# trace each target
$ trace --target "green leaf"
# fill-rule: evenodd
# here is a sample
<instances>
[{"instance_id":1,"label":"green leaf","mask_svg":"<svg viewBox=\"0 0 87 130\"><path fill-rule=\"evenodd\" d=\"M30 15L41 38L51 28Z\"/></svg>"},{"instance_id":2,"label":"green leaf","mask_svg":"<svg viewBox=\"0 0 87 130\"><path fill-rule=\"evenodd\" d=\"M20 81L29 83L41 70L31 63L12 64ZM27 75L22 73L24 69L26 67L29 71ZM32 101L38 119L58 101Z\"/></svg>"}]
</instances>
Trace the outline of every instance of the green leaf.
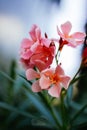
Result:
<instances>
[{"instance_id":1,"label":"green leaf","mask_svg":"<svg viewBox=\"0 0 87 130\"><path fill-rule=\"evenodd\" d=\"M47 119L43 117L40 117L36 119L32 119L32 125L35 126L42 126L51 127L51 126Z\"/></svg>"},{"instance_id":2,"label":"green leaf","mask_svg":"<svg viewBox=\"0 0 87 130\"><path fill-rule=\"evenodd\" d=\"M69 107L72 100L73 92L73 86L72 85L70 86L69 87L67 90L66 96L64 102L67 107Z\"/></svg>"},{"instance_id":3,"label":"green leaf","mask_svg":"<svg viewBox=\"0 0 87 130\"><path fill-rule=\"evenodd\" d=\"M35 116L27 112L21 110L17 108L15 108L15 107L3 102L0 102L0 108L6 109L7 110L12 111L21 115L24 116L31 118L37 118Z\"/></svg>"},{"instance_id":4,"label":"green leaf","mask_svg":"<svg viewBox=\"0 0 87 130\"><path fill-rule=\"evenodd\" d=\"M29 83L31 86L32 84L32 82L26 79L23 75L19 74L19 76Z\"/></svg>"},{"instance_id":5,"label":"green leaf","mask_svg":"<svg viewBox=\"0 0 87 130\"><path fill-rule=\"evenodd\" d=\"M51 102L52 99L48 100L50 99L48 98L47 97L44 93L39 93L39 94L41 97L44 103L45 103L49 110L52 116L55 121L56 124L58 128L61 128L61 122L60 118L61 118L58 112L56 114L56 111L52 105ZM58 116L57 115L59 115L59 119ZM45 91L44 90L44 92L45 92Z\"/></svg>"},{"instance_id":6,"label":"green leaf","mask_svg":"<svg viewBox=\"0 0 87 130\"><path fill-rule=\"evenodd\" d=\"M31 92L29 94L29 91L28 91L25 89L24 88L25 94L29 99L29 100L33 102L33 104L37 109L37 110L45 116L46 116L47 119L54 125L55 124L54 119L53 119L51 114L50 113L48 109L43 103L40 99L39 96Z\"/></svg>"},{"instance_id":7,"label":"green leaf","mask_svg":"<svg viewBox=\"0 0 87 130\"><path fill-rule=\"evenodd\" d=\"M16 81L9 76L9 75L4 72L0 70L0 74L6 78L10 81L14 83Z\"/></svg>"},{"instance_id":8,"label":"green leaf","mask_svg":"<svg viewBox=\"0 0 87 130\"><path fill-rule=\"evenodd\" d=\"M25 111L31 107L32 107L31 102L30 104L29 100L26 100L22 101L20 104L19 102L19 106L16 108L19 110ZM12 111L8 114L10 115L7 117L7 122L10 123L15 120L16 120L16 118L20 115L14 111ZM31 111L27 111L30 113L31 113ZM30 105L31 105L31 106L30 107ZM26 116L26 118L27 118L27 117Z\"/></svg>"},{"instance_id":9,"label":"green leaf","mask_svg":"<svg viewBox=\"0 0 87 130\"><path fill-rule=\"evenodd\" d=\"M15 60L12 60L10 68L10 74L9 74L11 78L15 80L16 78L16 70L15 72L16 68L16 64ZM13 86L14 82L11 82L10 80L9 85L12 86ZM12 88L11 86L10 89Z\"/></svg>"},{"instance_id":10,"label":"green leaf","mask_svg":"<svg viewBox=\"0 0 87 130\"><path fill-rule=\"evenodd\" d=\"M87 104L83 106L72 118L70 122L72 122L76 120L83 112L87 107Z\"/></svg>"}]
</instances>

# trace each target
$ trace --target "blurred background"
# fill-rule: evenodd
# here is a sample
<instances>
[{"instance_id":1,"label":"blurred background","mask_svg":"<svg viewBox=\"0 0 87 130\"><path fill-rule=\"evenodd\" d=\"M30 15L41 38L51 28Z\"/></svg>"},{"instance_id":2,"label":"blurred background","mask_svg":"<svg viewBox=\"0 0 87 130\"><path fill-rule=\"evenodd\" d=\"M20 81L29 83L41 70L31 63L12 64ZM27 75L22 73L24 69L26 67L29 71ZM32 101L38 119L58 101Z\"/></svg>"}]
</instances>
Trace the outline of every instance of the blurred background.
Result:
<instances>
[{"instance_id":1,"label":"blurred background","mask_svg":"<svg viewBox=\"0 0 87 130\"><path fill-rule=\"evenodd\" d=\"M19 63L19 50L21 43L22 39L26 37L27 37L28 39L29 35L28 33L32 25L32 24L36 24L41 28L43 36L45 32L48 34L49 38L57 38L57 31L56 26L61 24L67 21L71 21L73 28L72 27L72 32L77 31L86 32L87 26L86 27L87 17L87 0L72 0L74 1L68 0L18 0L0 0L0 70L1 70L6 73L14 79L16 79L16 83L13 83L9 77L3 73L0 74L0 100L3 101L7 102L16 106L20 106L21 103L24 103L25 99L25 97L23 93L23 90L20 90L22 82L21 79L17 79L17 75L16 74L19 70L23 69ZM62 65L65 71L65 73L72 77L74 76L80 65L81 61L81 56L83 48L84 45L82 45L74 49L70 47L64 48L62 53L61 58ZM1 130L7 129L8 126L9 130L11 129L6 121L7 121L7 117L9 114L6 110L4 117L1 113L4 110L1 110L0 114L1 114L2 120ZM9 122L14 118L15 121L16 117L14 117L14 114L10 113L10 117L9 116L8 122ZM28 107L27 104L27 99L25 104L26 104L24 109ZM3 124L5 124L6 128L3 127ZM86 86L85 84L87 91L87 83ZM14 87L11 86L16 86L14 90ZM68 62L65 61L67 60Z\"/></svg>"}]
</instances>

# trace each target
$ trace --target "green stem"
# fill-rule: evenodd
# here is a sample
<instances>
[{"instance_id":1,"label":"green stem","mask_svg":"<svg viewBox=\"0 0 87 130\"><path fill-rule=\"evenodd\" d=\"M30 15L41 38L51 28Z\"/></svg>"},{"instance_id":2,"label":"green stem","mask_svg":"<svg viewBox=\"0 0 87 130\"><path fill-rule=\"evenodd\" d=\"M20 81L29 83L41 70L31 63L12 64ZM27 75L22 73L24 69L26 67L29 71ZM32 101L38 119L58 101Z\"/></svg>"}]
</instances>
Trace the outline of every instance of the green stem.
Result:
<instances>
[{"instance_id":1,"label":"green stem","mask_svg":"<svg viewBox=\"0 0 87 130\"><path fill-rule=\"evenodd\" d=\"M60 56L60 52L58 48L56 55L55 54L56 65L58 65L58 60Z\"/></svg>"},{"instance_id":2,"label":"green stem","mask_svg":"<svg viewBox=\"0 0 87 130\"><path fill-rule=\"evenodd\" d=\"M71 130L70 118L69 117L68 110L66 106L64 101L66 94L65 90L63 89L62 89L60 97L61 102L60 106L61 110L62 124L62 129L60 130Z\"/></svg>"},{"instance_id":3,"label":"green stem","mask_svg":"<svg viewBox=\"0 0 87 130\"><path fill-rule=\"evenodd\" d=\"M81 74L81 75L77 77L73 80L70 82L70 85L74 83L80 79L81 78L85 77L87 75L85 74Z\"/></svg>"},{"instance_id":4,"label":"green stem","mask_svg":"<svg viewBox=\"0 0 87 130\"><path fill-rule=\"evenodd\" d=\"M79 68L77 72L71 81L69 86L74 83L75 80L80 71L81 68Z\"/></svg>"}]
</instances>

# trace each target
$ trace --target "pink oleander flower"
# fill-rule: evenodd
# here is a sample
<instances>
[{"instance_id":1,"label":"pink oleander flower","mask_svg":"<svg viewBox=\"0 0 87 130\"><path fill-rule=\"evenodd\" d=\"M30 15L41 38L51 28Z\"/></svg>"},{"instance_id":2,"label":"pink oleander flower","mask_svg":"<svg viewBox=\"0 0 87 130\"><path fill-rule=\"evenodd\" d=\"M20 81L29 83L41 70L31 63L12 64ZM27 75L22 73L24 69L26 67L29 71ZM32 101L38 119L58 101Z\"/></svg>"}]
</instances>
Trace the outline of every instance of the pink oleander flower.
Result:
<instances>
[{"instance_id":1,"label":"pink oleander flower","mask_svg":"<svg viewBox=\"0 0 87 130\"><path fill-rule=\"evenodd\" d=\"M43 47L43 45L47 47L49 47L49 46L51 42L50 40L46 38L42 38L41 35L41 31L38 26L34 25L33 24L31 31L29 32L30 36L30 39L25 38L25 40L24 38L21 44L20 54L21 58L25 59L29 59L31 56L35 51L38 45L42 45Z\"/></svg>"},{"instance_id":2,"label":"pink oleander flower","mask_svg":"<svg viewBox=\"0 0 87 130\"><path fill-rule=\"evenodd\" d=\"M65 75L64 71L59 64L56 68L57 69L50 69L50 68L45 70L41 72L41 77L39 81L40 83L41 89L48 89L48 93L52 96L55 97L59 97L60 95L61 90L64 86L65 89L67 89L70 81L70 77Z\"/></svg>"},{"instance_id":3,"label":"pink oleander flower","mask_svg":"<svg viewBox=\"0 0 87 130\"><path fill-rule=\"evenodd\" d=\"M59 64L54 71L54 69L48 69L44 70L41 72L40 73L35 71L36 70L32 69L31 68L26 71L26 74L27 80L32 80L36 79L32 85L32 91L35 92L40 92L42 90L48 90L48 92L51 96L55 97L59 97L60 95L61 90L64 86L65 89L67 89L70 82L70 77L65 75L64 71Z\"/></svg>"},{"instance_id":4,"label":"pink oleander flower","mask_svg":"<svg viewBox=\"0 0 87 130\"><path fill-rule=\"evenodd\" d=\"M25 68L32 68L36 66L37 67L39 67L37 68L41 70L48 67L49 67L52 62L53 58L54 52L55 47L52 45L51 44L51 40L50 40L47 38L42 38L41 35L41 30L35 25L33 25L33 26L30 32L29 32L31 39L26 39L28 38L23 39L22 44L21 42L20 55L20 60L22 64L23 64Z\"/></svg>"},{"instance_id":5,"label":"pink oleander flower","mask_svg":"<svg viewBox=\"0 0 87 130\"><path fill-rule=\"evenodd\" d=\"M60 37L60 41L59 39L60 47L60 51L64 45L69 45L67 46L75 47L83 43L84 39L85 35L86 37L85 33L80 32L76 32L72 34L70 34L72 28L72 24L68 21L63 24L61 24L61 32L57 26L57 30L58 34Z\"/></svg>"},{"instance_id":6,"label":"pink oleander flower","mask_svg":"<svg viewBox=\"0 0 87 130\"><path fill-rule=\"evenodd\" d=\"M39 84L40 74L40 73L35 71L34 69L30 68L31 69L27 69L26 74L26 76L27 80L31 80L38 79L35 81L34 82L32 85L32 91L35 92L40 92L41 90L41 88Z\"/></svg>"},{"instance_id":7,"label":"pink oleander flower","mask_svg":"<svg viewBox=\"0 0 87 130\"><path fill-rule=\"evenodd\" d=\"M33 54L30 60L31 64L32 63L41 71L47 68L49 68L53 61L53 59L55 55L55 46L54 45L50 45L49 48L44 46L40 46L42 45L38 46L34 55Z\"/></svg>"},{"instance_id":8,"label":"pink oleander flower","mask_svg":"<svg viewBox=\"0 0 87 130\"><path fill-rule=\"evenodd\" d=\"M52 64L54 56L55 56L55 46L54 45L50 45L49 48L44 46L38 45L37 49L36 50L31 56L32 57L28 57L30 58L28 59L21 58L20 60L23 65L26 69L31 68L37 67L39 70L40 71L41 71L49 67L50 67L51 63Z\"/></svg>"}]
</instances>

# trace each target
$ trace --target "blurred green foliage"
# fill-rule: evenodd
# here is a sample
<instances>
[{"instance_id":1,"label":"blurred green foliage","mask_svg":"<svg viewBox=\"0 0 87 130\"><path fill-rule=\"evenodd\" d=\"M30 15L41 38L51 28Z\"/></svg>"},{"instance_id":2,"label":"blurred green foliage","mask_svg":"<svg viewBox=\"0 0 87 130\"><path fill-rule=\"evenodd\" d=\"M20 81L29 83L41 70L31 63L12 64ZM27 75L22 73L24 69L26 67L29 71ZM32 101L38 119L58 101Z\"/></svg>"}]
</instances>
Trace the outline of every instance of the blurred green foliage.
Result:
<instances>
[{"instance_id":1,"label":"blurred green foliage","mask_svg":"<svg viewBox=\"0 0 87 130\"><path fill-rule=\"evenodd\" d=\"M80 85L85 86L84 90L81 89L81 92L80 89L74 98L73 96L73 86L70 86L67 92L64 90L62 91L64 98L63 103L62 105L61 102L61 101L63 98L59 99L55 99L48 95L46 91L44 91L40 93L33 93L31 90L31 86L32 82L28 82L25 77L24 73L19 71L15 61L12 61L12 64L11 64L9 73L7 74L1 70L0 71L0 119L0 130L32 130L36 129L41 130L67 130L78 130L87 129L87 83L87 79L86 81L87 75L84 79L83 77ZM61 127L62 125L62 129Z\"/></svg>"}]
</instances>

